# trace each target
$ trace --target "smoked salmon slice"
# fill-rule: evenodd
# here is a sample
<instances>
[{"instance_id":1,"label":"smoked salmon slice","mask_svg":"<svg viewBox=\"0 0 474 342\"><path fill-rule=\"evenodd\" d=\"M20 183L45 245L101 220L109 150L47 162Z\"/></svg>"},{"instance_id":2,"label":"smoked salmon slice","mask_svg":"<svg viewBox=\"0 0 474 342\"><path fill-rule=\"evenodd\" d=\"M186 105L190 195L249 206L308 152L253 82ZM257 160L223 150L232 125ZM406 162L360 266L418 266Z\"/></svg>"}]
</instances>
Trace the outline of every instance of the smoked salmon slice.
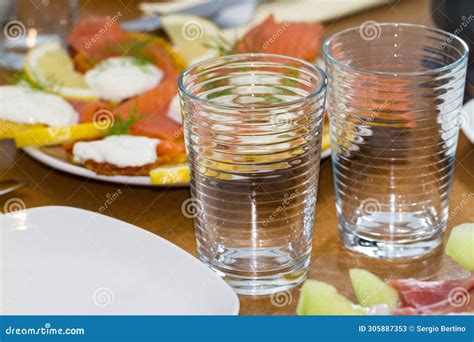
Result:
<instances>
[{"instance_id":1,"label":"smoked salmon slice","mask_svg":"<svg viewBox=\"0 0 474 342\"><path fill-rule=\"evenodd\" d=\"M104 52L107 51L107 47L109 46L118 44L126 38L126 32L122 30L116 22L111 22L109 19L101 17L86 17L79 22L72 30L67 37L67 43L74 53L80 53L87 58L92 65L104 58L113 56L113 54L105 55Z\"/></svg>"},{"instance_id":2,"label":"smoked salmon slice","mask_svg":"<svg viewBox=\"0 0 474 342\"><path fill-rule=\"evenodd\" d=\"M136 135L144 135L149 137L170 140L175 140L182 137L182 125L168 117L168 112L172 99L177 93L177 82L178 74L171 71L159 85L154 88L135 98L126 101L117 107L117 111L122 117L127 118L133 113L137 114L138 119L136 123L131 126L130 133Z\"/></svg>"},{"instance_id":3,"label":"smoked salmon slice","mask_svg":"<svg viewBox=\"0 0 474 342\"><path fill-rule=\"evenodd\" d=\"M320 53L322 36L324 29L322 24L286 22L277 23L271 14L266 20L246 33L235 45L233 49L233 53L264 53L279 54L307 60L313 62Z\"/></svg>"},{"instance_id":4,"label":"smoked salmon slice","mask_svg":"<svg viewBox=\"0 0 474 342\"><path fill-rule=\"evenodd\" d=\"M107 102L103 101L90 101L70 99L68 101L79 114L79 122L82 123L92 122L94 120L94 116L100 111L106 111L113 116L111 104Z\"/></svg>"},{"instance_id":5,"label":"smoked salmon slice","mask_svg":"<svg viewBox=\"0 0 474 342\"><path fill-rule=\"evenodd\" d=\"M158 37L142 33L133 33L124 31L116 22L112 23L109 19L101 17L90 17L82 20L71 32L67 38L67 42L73 53L73 58L78 69L83 72L88 70L95 64L109 57L124 56L130 56L148 60L162 69L166 72L171 71L180 71L184 69L184 65L180 57L174 53L169 43Z\"/></svg>"},{"instance_id":6,"label":"smoked salmon slice","mask_svg":"<svg viewBox=\"0 0 474 342\"><path fill-rule=\"evenodd\" d=\"M117 23L111 23L109 19L98 17L91 17L83 20L72 30L67 40L71 50L75 53L74 60L78 69L82 71L88 70L95 64L107 58L125 55L145 59L161 68L165 74L164 79L154 88L138 96L129 99L113 107L102 101L86 103L74 102L73 104L80 114L81 122L90 122L97 111L103 109L109 110L116 116L126 119L134 113L138 119L129 129L130 134L139 135L173 141L182 139L182 126L167 116L171 101L178 91L177 83L180 72L184 69L184 65L180 58L173 52L169 44L161 38L142 33L130 33L122 30Z\"/></svg>"}]
</instances>

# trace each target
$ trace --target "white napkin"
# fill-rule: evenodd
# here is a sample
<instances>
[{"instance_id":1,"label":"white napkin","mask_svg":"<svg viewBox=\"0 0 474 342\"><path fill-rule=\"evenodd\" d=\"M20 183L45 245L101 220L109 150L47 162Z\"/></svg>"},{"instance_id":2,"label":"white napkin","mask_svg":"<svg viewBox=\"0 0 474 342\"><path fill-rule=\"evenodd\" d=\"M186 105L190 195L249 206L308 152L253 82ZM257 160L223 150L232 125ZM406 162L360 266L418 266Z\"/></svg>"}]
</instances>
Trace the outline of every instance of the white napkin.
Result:
<instances>
[{"instance_id":1,"label":"white napkin","mask_svg":"<svg viewBox=\"0 0 474 342\"><path fill-rule=\"evenodd\" d=\"M251 25L254 25L265 19L270 14L274 14L276 21L297 21L320 22L338 18L358 11L387 3L383 0L360 0L356 1L350 0L276 0L272 1L263 1L257 8ZM178 0L161 3L152 3L146 2L138 4L140 8L146 15L157 14L168 14L183 9L201 2L206 2L206 0Z\"/></svg>"},{"instance_id":2,"label":"white napkin","mask_svg":"<svg viewBox=\"0 0 474 342\"><path fill-rule=\"evenodd\" d=\"M185 0L175 1L173 0L169 1L164 2L145 2L138 4L141 11L148 15L155 14L167 14L175 12L190 7L199 3L210 2L207 0Z\"/></svg>"}]
</instances>

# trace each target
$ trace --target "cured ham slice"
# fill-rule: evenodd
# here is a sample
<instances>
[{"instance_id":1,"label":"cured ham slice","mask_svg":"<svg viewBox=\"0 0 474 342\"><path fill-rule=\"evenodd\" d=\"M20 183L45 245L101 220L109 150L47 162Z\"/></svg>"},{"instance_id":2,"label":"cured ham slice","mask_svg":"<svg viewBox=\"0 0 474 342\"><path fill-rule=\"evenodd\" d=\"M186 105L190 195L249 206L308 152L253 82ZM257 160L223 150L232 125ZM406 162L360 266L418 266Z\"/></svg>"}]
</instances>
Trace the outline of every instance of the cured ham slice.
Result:
<instances>
[{"instance_id":1,"label":"cured ham slice","mask_svg":"<svg viewBox=\"0 0 474 342\"><path fill-rule=\"evenodd\" d=\"M286 22L276 23L272 14L266 20L246 33L243 38L236 43L233 50L234 53L249 53L247 52L280 54L303 59L314 62L320 51L324 27L320 24Z\"/></svg>"},{"instance_id":2,"label":"cured ham slice","mask_svg":"<svg viewBox=\"0 0 474 342\"><path fill-rule=\"evenodd\" d=\"M404 315L435 314L442 314L468 312L474 312L474 275L468 278L443 281L420 281L413 279L391 280L388 284L398 290L402 306L401 308L394 310L393 314Z\"/></svg>"}]
</instances>

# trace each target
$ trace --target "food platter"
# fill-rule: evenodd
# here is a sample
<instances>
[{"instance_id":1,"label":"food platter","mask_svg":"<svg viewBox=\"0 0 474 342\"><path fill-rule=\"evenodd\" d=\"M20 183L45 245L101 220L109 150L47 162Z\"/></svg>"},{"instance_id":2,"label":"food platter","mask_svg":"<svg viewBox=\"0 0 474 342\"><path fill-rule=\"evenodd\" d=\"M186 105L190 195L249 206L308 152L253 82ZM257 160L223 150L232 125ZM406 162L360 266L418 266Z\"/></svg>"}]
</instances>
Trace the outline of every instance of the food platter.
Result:
<instances>
[{"instance_id":1,"label":"food platter","mask_svg":"<svg viewBox=\"0 0 474 342\"><path fill-rule=\"evenodd\" d=\"M57 170L74 175L104 182L120 184L125 184L137 186L158 186L153 184L152 183L150 177L144 176L135 176L115 175L117 176L100 175L90 170L79 165L74 164L67 160L67 156L65 156L63 149L52 147L45 148L29 147L22 148L26 154L37 161L54 169ZM168 187L185 187L190 184L187 182L162 185ZM324 150L321 154L321 159L329 157L331 154L331 148Z\"/></svg>"},{"instance_id":2,"label":"food platter","mask_svg":"<svg viewBox=\"0 0 474 342\"><path fill-rule=\"evenodd\" d=\"M146 176L134 176L118 175L112 176L104 175L100 175L88 169L70 162L63 156L64 152L59 148L50 147L48 148L24 147L24 152L32 158L56 170L74 175L100 181L119 184L125 184L139 186L155 186L157 185L152 185L150 177ZM177 183L166 185L168 187L181 187L188 186L188 183Z\"/></svg>"},{"instance_id":3,"label":"food platter","mask_svg":"<svg viewBox=\"0 0 474 342\"><path fill-rule=\"evenodd\" d=\"M98 181L144 186L187 186L189 182L189 169L186 165L183 131L177 92L177 77L182 70L199 59L234 53L259 52L241 42L256 34L255 30L268 31L278 25L271 16L261 26L253 28L241 37L228 40L228 36L213 24L201 18L177 15L173 20L164 20L166 37L137 33L126 32L115 26L93 46L88 44L92 27L101 28L105 19L87 18L70 31L66 42L68 49L57 43L46 43L31 48L27 53L19 82L1 87L0 92L4 102L10 105L0 115L0 138L14 139L17 147L34 159L57 170ZM206 30L203 39L191 40L185 36L182 29L191 19L199 21ZM327 123L324 128L321 158L326 158L331 154ZM301 57L309 61L315 61L320 49L314 44L311 53ZM271 53L290 54L287 48L273 44ZM131 48L126 52L114 50L118 41ZM311 24L314 36L319 41L322 28ZM132 142L137 147L129 151ZM200 56L194 55L199 50Z\"/></svg>"}]
</instances>

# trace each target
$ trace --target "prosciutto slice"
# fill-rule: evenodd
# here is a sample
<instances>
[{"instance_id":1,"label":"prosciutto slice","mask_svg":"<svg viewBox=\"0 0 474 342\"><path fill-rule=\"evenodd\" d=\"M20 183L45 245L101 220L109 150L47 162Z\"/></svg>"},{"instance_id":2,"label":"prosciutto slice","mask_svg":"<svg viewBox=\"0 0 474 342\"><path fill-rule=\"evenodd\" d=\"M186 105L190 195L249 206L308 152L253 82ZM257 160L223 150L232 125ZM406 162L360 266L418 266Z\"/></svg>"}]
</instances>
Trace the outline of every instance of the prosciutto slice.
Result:
<instances>
[{"instance_id":1,"label":"prosciutto slice","mask_svg":"<svg viewBox=\"0 0 474 342\"><path fill-rule=\"evenodd\" d=\"M474 275L468 278L443 281L421 281L413 279L390 280L388 284L398 290L402 307L393 311L393 314L404 315L437 314L459 313L474 312Z\"/></svg>"}]
</instances>

